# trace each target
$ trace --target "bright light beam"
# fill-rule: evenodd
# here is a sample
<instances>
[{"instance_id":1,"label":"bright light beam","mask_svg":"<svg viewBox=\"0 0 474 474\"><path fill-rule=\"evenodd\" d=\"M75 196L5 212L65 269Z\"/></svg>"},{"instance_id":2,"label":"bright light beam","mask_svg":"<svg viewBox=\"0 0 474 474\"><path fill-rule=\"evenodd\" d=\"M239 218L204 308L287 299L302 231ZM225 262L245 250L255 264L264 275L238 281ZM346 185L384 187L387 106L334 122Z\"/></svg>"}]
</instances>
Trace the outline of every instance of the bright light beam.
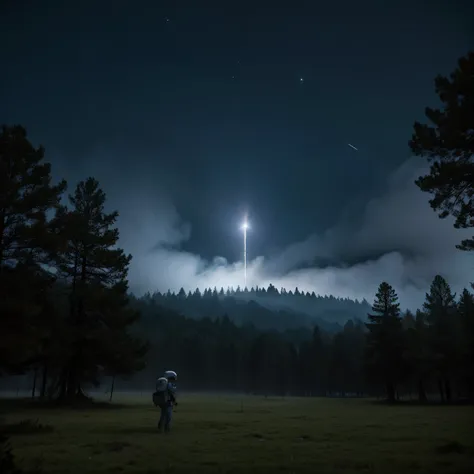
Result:
<instances>
[{"instance_id":1,"label":"bright light beam","mask_svg":"<svg viewBox=\"0 0 474 474\"><path fill-rule=\"evenodd\" d=\"M245 219L241 227L244 232L244 290L247 286L247 230L249 227L247 220L248 219Z\"/></svg>"}]
</instances>

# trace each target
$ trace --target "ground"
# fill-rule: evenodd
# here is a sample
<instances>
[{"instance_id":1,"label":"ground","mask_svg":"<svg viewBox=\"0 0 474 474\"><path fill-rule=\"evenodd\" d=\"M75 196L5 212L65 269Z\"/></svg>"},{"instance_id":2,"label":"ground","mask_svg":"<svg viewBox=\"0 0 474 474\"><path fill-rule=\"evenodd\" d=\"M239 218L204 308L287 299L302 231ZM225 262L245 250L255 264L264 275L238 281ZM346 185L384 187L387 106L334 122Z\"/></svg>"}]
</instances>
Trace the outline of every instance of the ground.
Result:
<instances>
[{"instance_id":1,"label":"ground","mask_svg":"<svg viewBox=\"0 0 474 474\"><path fill-rule=\"evenodd\" d=\"M253 472L264 473L395 473L474 473L474 439L473 435L474 408L466 406L421 406L412 405L388 406L361 399L277 398L182 394L180 404L174 415L172 432L167 435L157 433L158 411L151 405L151 395L144 394L140 397L117 395L112 406L77 409L41 408L1 402L0 407L8 408L3 420L12 434L11 441L15 456L22 467L35 465L42 459L44 473L181 473Z\"/></svg>"}]
</instances>

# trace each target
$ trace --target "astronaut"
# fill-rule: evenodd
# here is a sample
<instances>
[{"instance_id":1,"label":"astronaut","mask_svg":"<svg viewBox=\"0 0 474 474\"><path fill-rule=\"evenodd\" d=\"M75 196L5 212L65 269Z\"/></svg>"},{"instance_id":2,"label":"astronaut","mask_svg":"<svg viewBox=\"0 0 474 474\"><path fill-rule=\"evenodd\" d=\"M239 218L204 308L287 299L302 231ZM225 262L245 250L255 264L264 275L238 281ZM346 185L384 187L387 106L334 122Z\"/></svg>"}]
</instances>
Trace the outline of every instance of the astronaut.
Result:
<instances>
[{"instance_id":1,"label":"astronaut","mask_svg":"<svg viewBox=\"0 0 474 474\"><path fill-rule=\"evenodd\" d=\"M170 431L172 417L173 407L178 405L176 398L176 388L177 374L173 371L166 371L163 375L156 380L156 390L153 395L153 401L155 405L160 408L161 413L158 425L158 429L161 433L163 427L166 434Z\"/></svg>"}]
</instances>

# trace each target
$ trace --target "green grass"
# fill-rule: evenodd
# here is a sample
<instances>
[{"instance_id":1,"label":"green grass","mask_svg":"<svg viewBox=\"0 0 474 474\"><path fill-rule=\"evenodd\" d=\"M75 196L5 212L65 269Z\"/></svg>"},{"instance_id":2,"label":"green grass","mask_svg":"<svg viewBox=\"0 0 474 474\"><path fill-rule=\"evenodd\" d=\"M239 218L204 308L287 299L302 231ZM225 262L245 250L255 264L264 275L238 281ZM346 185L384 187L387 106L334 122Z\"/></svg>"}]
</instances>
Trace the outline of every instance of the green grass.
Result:
<instances>
[{"instance_id":1,"label":"green grass","mask_svg":"<svg viewBox=\"0 0 474 474\"><path fill-rule=\"evenodd\" d=\"M339 473L474 473L474 408L467 406L388 406L374 404L366 400L278 398L188 395L182 394L179 407L174 414L173 432L168 435L159 434L156 428L158 412L151 404L151 396L138 399L116 397L116 403L124 403L122 407L97 407L79 410L10 405L3 421L12 429L11 440L15 455L22 467L29 467L41 459L46 473L139 473L178 472ZM32 420L33 430L12 428L24 420Z\"/></svg>"}]
</instances>

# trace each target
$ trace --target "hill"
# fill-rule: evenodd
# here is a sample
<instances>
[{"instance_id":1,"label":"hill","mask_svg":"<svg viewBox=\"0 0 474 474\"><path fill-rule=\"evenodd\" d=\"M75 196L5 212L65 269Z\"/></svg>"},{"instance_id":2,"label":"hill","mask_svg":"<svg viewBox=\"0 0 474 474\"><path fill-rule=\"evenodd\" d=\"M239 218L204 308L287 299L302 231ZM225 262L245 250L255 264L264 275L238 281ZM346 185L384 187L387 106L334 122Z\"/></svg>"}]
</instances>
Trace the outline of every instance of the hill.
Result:
<instances>
[{"instance_id":1,"label":"hill","mask_svg":"<svg viewBox=\"0 0 474 474\"><path fill-rule=\"evenodd\" d=\"M198 289L193 293L186 293L182 288L177 294L170 291L164 294L158 292L152 295L148 294L142 298L148 301L153 301L158 305L172 310L194 319L201 319L206 317L214 319L227 315L231 321L240 326L252 325L261 330L276 330L281 331L300 328L310 328L316 325L325 331L334 332L339 331L348 320L365 320L370 309L369 305L365 300L361 302L345 298L345 299L300 292L297 287L294 291L278 290L272 285L267 288L237 289L206 289L203 293Z\"/></svg>"}]
</instances>

